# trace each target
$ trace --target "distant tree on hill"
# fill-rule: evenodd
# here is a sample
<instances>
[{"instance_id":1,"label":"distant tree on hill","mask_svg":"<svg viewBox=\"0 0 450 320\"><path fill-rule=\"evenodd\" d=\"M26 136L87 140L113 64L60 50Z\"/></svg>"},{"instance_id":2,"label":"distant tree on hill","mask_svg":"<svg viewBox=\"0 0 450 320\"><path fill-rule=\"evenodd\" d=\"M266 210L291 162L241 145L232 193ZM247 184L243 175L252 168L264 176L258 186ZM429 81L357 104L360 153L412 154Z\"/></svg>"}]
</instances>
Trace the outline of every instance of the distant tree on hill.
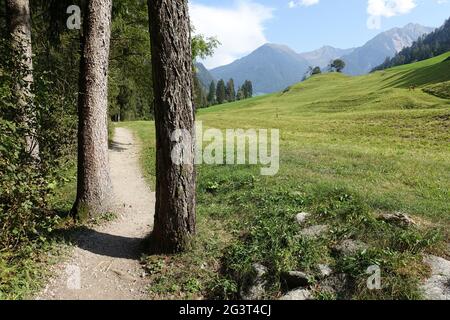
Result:
<instances>
[{"instance_id":1,"label":"distant tree on hill","mask_svg":"<svg viewBox=\"0 0 450 320\"><path fill-rule=\"evenodd\" d=\"M322 72L320 67L317 66L313 68L311 72L311 75L315 75L323 73Z\"/></svg>"},{"instance_id":2,"label":"distant tree on hill","mask_svg":"<svg viewBox=\"0 0 450 320\"><path fill-rule=\"evenodd\" d=\"M194 105L196 109L200 108L204 108L208 106L207 98L205 90L203 88L197 75L193 74L193 82L194 88L193 86L194 92L193 90L194 96Z\"/></svg>"},{"instance_id":3,"label":"distant tree on hill","mask_svg":"<svg viewBox=\"0 0 450 320\"><path fill-rule=\"evenodd\" d=\"M216 99L218 104L223 104L226 99L226 90L225 83L223 79L222 79L218 81L216 91Z\"/></svg>"},{"instance_id":4,"label":"distant tree on hill","mask_svg":"<svg viewBox=\"0 0 450 320\"><path fill-rule=\"evenodd\" d=\"M209 91L207 99L209 105L214 105L216 102L216 85L214 81L211 81L210 88L209 86Z\"/></svg>"},{"instance_id":5,"label":"distant tree on hill","mask_svg":"<svg viewBox=\"0 0 450 320\"><path fill-rule=\"evenodd\" d=\"M253 89L252 82L248 80L246 80L243 85L242 88L243 94L245 99L253 97Z\"/></svg>"},{"instance_id":6,"label":"distant tree on hill","mask_svg":"<svg viewBox=\"0 0 450 320\"><path fill-rule=\"evenodd\" d=\"M335 71L341 73L345 67L346 65L344 61L340 59L336 59L332 61L331 62L329 66L329 67L331 71Z\"/></svg>"},{"instance_id":7,"label":"distant tree on hill","mask_svg":"<svg viewBox=\"0 0 450 320\"><path fill-rule=\"evenodd\" d=\"M226 91L226 100L230 102L235 101L236 99L236 95L234 81L232 78L227 82Z\"/></svg>"},{"instance_id":8,"label":"distant tree on hill","mask_svg":"<svg viewBox=\"0 0 450 320\"><path fill-rule=\"evenodd\" d=\"M244 92L242 88L243 87L239 87L236 98L238 101L246 99L245 98Z\"/></svg>"}]
</instances>

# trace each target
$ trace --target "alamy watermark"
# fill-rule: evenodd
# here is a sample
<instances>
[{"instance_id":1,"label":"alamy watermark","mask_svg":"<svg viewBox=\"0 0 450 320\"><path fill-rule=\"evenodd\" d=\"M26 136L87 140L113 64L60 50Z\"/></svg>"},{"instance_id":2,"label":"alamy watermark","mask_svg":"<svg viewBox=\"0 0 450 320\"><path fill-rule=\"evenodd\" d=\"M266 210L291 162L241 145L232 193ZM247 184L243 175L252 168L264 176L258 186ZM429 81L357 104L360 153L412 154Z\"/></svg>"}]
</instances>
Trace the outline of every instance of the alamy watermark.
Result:
<instances>
[{"instance_id":1,"label":"alamy watermark","mask_svg":"<svg viewBox=\"0 0 450 320\"><path fill-rule=\"evenodd\" d=\"M212 128L203 131L203 123L200 121L196 123L195 137L187 130L181 129L175 130L171 136L171 140L174 144L171 155L172 163L179 165L192 165L192 159L195 159L193 164L222 165L257 165L261 166L260 173L265 176L273 176L277 174L280 166L279 159L279 147L280 133L278 129L229 129L223 130Z\"/></svg>"},{"instance_id":2,"label":"alamy watermark","mask_svg":"<svg viewBox=\"0 0 450 320\"><path fill-rule=\"evenodd\" d=\"M81 268L75 265L67 265L66 270L67 280L66 285L69 290L80 290L81 288Z\"/></svg>"},{"instance_id":3,"label":"alamy watermark","mask_svg":"<svg viewBox=\"0 0 450 320\"><path fill-rule=\"evenodd\" d=\"M370 290L381 290L382 287L381 282L381 268L377 265L372 265L367 269L366 274L370 275L368 279L367 280L367 288Z\"/></svg>"},{"instance_id":4,"label":"alamy watermark","mask_svg":"<svg viewBox=\"0 0 450 320\"><path fill-rule=\"evenodd\" d=\"M72 5L67 8L66 13L70 15L66 22L66 25L69 30L80 30L81 28L81 10L79 6L75 5Z\"/></svg>"}]
</instances>

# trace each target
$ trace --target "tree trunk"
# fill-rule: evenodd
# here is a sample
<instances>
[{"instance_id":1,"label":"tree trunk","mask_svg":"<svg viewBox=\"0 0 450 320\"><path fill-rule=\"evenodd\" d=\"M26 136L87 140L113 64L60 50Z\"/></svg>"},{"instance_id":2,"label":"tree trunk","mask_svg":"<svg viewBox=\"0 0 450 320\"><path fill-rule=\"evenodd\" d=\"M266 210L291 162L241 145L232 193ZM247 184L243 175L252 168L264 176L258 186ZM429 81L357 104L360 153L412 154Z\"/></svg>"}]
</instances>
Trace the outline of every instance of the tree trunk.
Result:
<instances>
[{"instance_id":1,"label":"tree trunk","mask_svg":"<svg viewBox=\"0 0 450 320\"><path fill-rule=\"evenodd\" d=\"M94 217L111 209L113 192L110 175L108 152L108 133L107 108L108 68L110 44L112 0L89 0L85 10L83 48L80 66L78 109L79 120L78 131L78 168L77 197L71 214L78 219L83 220Z\"/></svg>"},{"instance_id":2,"label":"tree trunk","mask_svg":"<svg viewBox=\"0 0 450 320\"><path fill-rule=\"evenodd\" d=\"M190 27L187 0L149 0L148 4L152 53L153 77L157 152L156 157L157 166L156 189L156 207L154 228L151 239L152 251L162 253L174 253L183 251L187 248L190 238L195 232L195 186L194 149L191 145L187 159L180 165L172 161L171 154L176 144L171 138L172 133L179 128L186 131L195 138L194 112L192 88L193 84L192 73L192 61Z\"/></svg>"},{"instance_id":3,"label":"tree trunk","mask_svg":"<svg viewBox=\"0 0 450 320\"><path fill-rule=\"evenodd\" d=\"M33 105L33 96L31 90L34 81L33 76L32 46L31 37L31 22L29 0L6 0L8 16L8 25L11 38L11 46L17 58L17 64L16 69L20 70L22 79L16 85L16 93L20 110L19 119L25 127L27 132L25 138L26 139L27 153L34 159L39 161L39 143L36 134L37 119L36 118L36 112Z\"/></svg>"}]
</instances>

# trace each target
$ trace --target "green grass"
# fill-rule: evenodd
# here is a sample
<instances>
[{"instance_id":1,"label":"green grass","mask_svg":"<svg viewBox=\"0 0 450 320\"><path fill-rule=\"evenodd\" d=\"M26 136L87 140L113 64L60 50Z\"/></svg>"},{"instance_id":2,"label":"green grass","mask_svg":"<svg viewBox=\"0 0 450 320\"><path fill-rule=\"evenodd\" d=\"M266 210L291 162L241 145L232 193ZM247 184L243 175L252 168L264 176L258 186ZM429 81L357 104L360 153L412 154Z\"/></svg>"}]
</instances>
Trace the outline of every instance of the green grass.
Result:
<instances>
[{"instance_id":1,"label":"green grass","mask_svg":"<svg viewBox=\"0 0 450 320\"><path fill-rule=\"evenodd\" d=\"M450 61L442 62L450 53L437 58L360 77L350 77L340 74L324 74L294 86L285 94L275 94L215 107L200 111L198 116L207 126L221 128L278 128L281 132L281 163L280 172L276 177L267 179L272 184L285 184L285 180L303 189L319 185L344 187L356 193L365 195L367 203L375 210L388 211L398 210L429 218L434 222L449 225L450 221L450 150L449 146L450 136L450 100L429 95L418 88L414 91L401 87L410 83L411 79L426 78L428 83L433 82L428 70L432 68L436 74L436 78L444 81L450 79Z\"/></svg>"},{"instance_id":2,"label":"green grass","mask_svg":"<svg viewBox=\"0 0 450 320\"><path fill-rule=\"evenodd\" d=\"M329 263L336 271L350 274L353 286L346 298L363 299L420 299L417 283L428 274L428 269L422 264L421 255L425 252L443 253L442 239L448 236L450 221L450 122L450 100L426 92L429 85L441 87L440 82L450 81L450 61L444 61L450 53L430 60L358 77L350 77L337 73L314 76L307 81L293 86L284 92L200 110L197 115L205 127L225 128L275 128L281 130L280 173L273 177L261 177L257 166L199 166L197 196L199 233L189 253L170 257L148 257L149 269L157 269L151 277L150 296L160 298L212 297L236 298L240 287L251 273L251 264L259 261L271 269L267 297L278 297L285 289L279 275L284 271L298 269L314 273L318 263ZM142 162L148 178L154 181L154 131L152 122L135 122L122 124L134 130L143 144ZM311 223L328 223L333 231L322 239L311 241L297 236L300 227L294 223L295 214L306 210L314 214ZM333 245L346 238L359 239L369 244L371 249L346 258L334 256L331 249ZM405 229L385 224L375 218L379 212L407 212L420 222L419 226ZM364 288L366 267L375 263L382 265L384 290L373 292ZM316 293L318 298L338 298L318 289ZM418 86L415 90L408 89L411 85Z\"/></svg>"}]
</instances>

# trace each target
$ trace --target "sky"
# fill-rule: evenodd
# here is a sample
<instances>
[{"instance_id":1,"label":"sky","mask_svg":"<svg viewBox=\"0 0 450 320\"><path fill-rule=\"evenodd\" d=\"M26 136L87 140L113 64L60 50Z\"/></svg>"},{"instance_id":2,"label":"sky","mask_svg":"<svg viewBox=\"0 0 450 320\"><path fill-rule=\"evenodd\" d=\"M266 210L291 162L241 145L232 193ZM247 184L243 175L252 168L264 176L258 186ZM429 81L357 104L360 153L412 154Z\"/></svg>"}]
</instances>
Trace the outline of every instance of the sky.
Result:
<instances>
[{"instance_id":1,"label":"sky","mask_svg":"<svg viewBox=\"0 0 450 320\"><path fill-rule=\"evenodd\" d=\"M401 27L409 23L417 23L431 27L440 27L450 15L450 0L226 0L189 0L191 22L195 28L195 34L202 34L207 37L216 37L221 43L213 56L202 61L208 69L227 64L248 54L260 46L268 42L287 45L297 52L303 52L315 50L325 45L329 45L339 48L349 48L361 46L379 33L395 27Z\"/></svg>"}]
</instances>

